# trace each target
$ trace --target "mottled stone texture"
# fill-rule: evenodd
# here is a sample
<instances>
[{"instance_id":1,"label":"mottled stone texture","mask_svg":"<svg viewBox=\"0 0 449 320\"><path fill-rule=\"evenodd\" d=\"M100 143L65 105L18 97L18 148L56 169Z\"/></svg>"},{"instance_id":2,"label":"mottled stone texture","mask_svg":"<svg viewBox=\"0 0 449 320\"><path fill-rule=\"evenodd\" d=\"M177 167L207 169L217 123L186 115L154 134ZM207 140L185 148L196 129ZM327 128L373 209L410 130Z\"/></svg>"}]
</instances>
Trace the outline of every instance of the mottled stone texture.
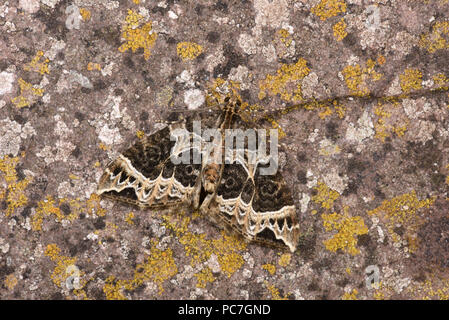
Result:
<instances>
[{"instance_id":1,"label":"mottled stone texture","mask_svg":"<svg viewBox=\"0 0 449 320\"><path fill-rule=\"evenodd\" d=\"M312 0L197 1L103 0L9 0L0 2L0 298L5 299L219 299L447 299L449 295L449 200L449 4L447 0L412 1ZM246 115L262 127L279 129L281 170L294 198L301 227L299 250L293 254L246 243L221 231L196 213L185 210L141 210L98 198L95 194L97 181L108 162L138 138L159 129L171 110L190 112L213 107L215 99L222 100L228 94L242 100ZM381 283L374 288L366 285L367 274Z\"/></svg>"}]
</instances>

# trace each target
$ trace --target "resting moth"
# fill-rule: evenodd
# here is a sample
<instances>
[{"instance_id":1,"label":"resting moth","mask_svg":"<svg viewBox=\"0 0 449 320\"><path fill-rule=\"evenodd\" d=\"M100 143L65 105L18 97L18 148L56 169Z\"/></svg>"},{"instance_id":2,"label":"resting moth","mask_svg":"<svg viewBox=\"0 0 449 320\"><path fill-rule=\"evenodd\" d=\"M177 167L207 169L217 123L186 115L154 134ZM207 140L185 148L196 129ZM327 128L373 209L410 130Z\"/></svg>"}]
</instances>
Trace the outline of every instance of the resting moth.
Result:
<instances>
[{"instance_id":1,"label":"resting moth","mask_svg":"<svg viewBox=\"0 0 449 320\"><path fill-rule=\"evenodd\" d=\"M270 246L289 248L293 253L296 249L299 237L299 226L296 215L296 209L290 191L279 171L270 175L262 174L263 168L266 168L273 159L269 157L262 157L250 162L251 154L246 141L243 155L230 161L223 142L228 129L242 129L249 128L248 122L243 120L239 102L228 98L218 114L195 112L180 120L174 121L155 133L140 139L108 165L99 181L97 193L105 197L135 205L141 208L170 208L182 206L191 207L210 219L216 226L236 232L244 237L247 241L259 243ZM220 136L207 141L202 137L194 133L193 126L195 121L200 121L203 129L216 129ZM183 156L193 159L199 156L201 160L196 162L180 163L173 161L175 156L179 159ZM188 134L184 137L174 134L180 130L185 130ZM191 142L195 139L199 139L199 145Z\"/></svg>"}]
</instances>

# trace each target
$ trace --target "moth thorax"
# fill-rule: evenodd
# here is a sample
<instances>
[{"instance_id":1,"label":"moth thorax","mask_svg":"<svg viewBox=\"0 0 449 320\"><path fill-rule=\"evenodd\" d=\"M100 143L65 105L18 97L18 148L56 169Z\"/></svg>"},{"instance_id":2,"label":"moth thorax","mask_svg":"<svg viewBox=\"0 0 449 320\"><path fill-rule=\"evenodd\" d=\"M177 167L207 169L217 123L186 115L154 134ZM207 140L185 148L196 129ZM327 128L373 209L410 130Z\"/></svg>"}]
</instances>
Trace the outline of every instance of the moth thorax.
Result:
<instances>
[{"instance_id":1,"label":"moth thorax","mask_svg":"<svg viewBox=\"0 0 449 320\"><path fill-rule=\"evenodd\" d=\"M210 193L214 192L216 184L217 184L219 177L219 165L214 163L211 163L206 166L204 170L203 181L203 185L206 192Z\"/></svg>"}]
</instances>

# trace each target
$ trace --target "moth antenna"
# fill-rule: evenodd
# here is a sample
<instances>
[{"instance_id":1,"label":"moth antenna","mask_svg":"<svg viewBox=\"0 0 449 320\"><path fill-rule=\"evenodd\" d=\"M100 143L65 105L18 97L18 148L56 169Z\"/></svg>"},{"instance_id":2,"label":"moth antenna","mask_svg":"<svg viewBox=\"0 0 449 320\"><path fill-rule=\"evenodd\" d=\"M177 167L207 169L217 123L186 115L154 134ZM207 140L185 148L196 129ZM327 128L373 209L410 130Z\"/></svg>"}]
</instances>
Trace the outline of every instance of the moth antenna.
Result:
<instances>
[{"instance_id":1,"label":"moth antenna","mask_svg":"<svg viewBox=\"0 0 449 320\"><path fill-rule=\"evenodd\" d=\"M172 109L169 110L170 113L187 113L192 112L190 113L199 112L211 112L212 110L212 108L208 107L201 107L203 108L191 109L184 109L180 108Z\"/></svg>"}]
</instances>

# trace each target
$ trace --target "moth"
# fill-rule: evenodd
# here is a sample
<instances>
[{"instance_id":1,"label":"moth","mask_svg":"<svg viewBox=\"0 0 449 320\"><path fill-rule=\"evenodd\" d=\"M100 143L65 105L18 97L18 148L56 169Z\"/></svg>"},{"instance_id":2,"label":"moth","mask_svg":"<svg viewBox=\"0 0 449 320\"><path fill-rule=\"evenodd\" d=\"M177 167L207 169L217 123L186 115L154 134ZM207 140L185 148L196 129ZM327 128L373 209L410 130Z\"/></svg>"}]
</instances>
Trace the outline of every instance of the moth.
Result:
<instances>
[{"instance_id":1,"label":"moth","mask_svg":"<svg viewBox=\"0 0 449 320\"><path fill-rule=\"evenodd\" d=\"M263 173L276 159L265 153L260 157L246 139L243 148L229 151L224 145L229 131L237 129L247 129L252 127L243 117L239 101L227 97L218 113L194 113L170 123L161 130L137 140L133 145L108 164L98 184L97 193L105 197L137 206L141 208L159 209L189 207L198 211L218 227L242 235L246 241L277 247L287 248L293 253L296 249L299 238L299 225L296 215L296 210L291 193L280 172L276 171L269 175ZM194 125L200 121L203 132L212 129L215 135L208 138L195 132ZM190 160L186 162L179 159Z\"/></svg>"}]
</instances>

